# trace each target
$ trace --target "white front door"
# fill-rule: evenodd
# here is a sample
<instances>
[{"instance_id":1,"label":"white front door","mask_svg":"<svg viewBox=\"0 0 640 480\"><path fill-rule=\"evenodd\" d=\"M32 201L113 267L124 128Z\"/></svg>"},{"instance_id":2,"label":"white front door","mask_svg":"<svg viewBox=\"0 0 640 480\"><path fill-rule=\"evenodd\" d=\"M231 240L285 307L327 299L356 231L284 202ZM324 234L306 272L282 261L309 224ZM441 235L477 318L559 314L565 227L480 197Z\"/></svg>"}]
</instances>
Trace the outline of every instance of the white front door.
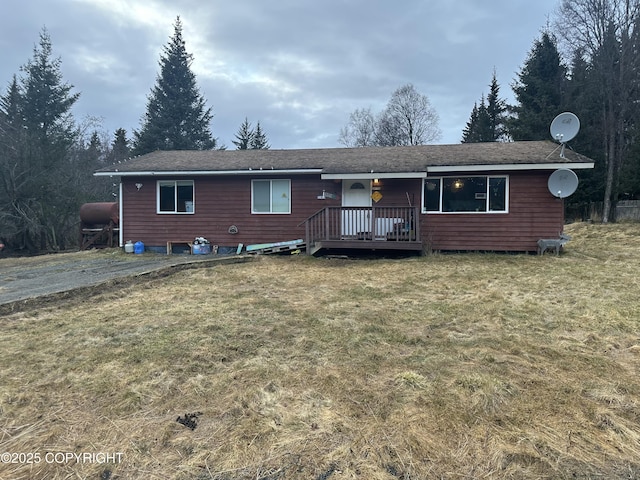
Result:
<instances>
[{"instance_id":1,"label":"white front door","mask_svg":"<svg viewBox=\"0 0 640 480\"><path fill-rule=\"evenodd\" d=\"M372 204L371 193L371 180L343 180L342 207L367 207L367 209L349 208L344 208L342 216L342 234L346 236L354 236L371 232L371 215L370 208Z\"/></svg>"}]
</instances>

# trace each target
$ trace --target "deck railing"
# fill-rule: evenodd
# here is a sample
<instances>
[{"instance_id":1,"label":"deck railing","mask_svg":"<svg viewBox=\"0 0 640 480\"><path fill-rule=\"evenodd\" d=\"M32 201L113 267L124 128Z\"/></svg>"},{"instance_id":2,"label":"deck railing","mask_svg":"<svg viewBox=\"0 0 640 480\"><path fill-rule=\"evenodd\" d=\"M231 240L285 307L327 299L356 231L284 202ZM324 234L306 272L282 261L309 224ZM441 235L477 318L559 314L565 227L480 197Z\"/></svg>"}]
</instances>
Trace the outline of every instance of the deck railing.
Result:
<instances>
[{"instance_id":1,"label":"deck railing","mask_svg":"<svg viewBox=\"0 0 640 480\"><path fill-rule=\"evenodd\" d=\"M331 207L324 208L304 221L307 248L312 249L318 242L327 241L374 241L395 242L420 241L420 217L418 207L399 206L347 207ZM387 248L393 248L393 244L387 244Z\"/></svg>"}]
</instances>

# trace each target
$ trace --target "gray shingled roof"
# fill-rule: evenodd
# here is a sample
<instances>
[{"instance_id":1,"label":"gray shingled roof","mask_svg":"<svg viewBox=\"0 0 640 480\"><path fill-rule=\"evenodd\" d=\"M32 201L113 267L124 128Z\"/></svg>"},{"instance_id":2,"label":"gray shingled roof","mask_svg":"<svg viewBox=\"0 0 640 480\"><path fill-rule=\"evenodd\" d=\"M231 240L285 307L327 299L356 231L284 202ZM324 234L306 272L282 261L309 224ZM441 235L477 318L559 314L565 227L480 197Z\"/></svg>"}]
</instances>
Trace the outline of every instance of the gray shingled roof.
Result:
<instances>
[{"instance_id":1,"label":"gray shingled roof","mask_svg":"<svg viewBox=\"0 0 640 480\"><path fill-rule=\"evenodd\" d=\"M472 143L448 145L426 145L407 147L385 147L272 150L157 151L101 169L97 174L148 172L221 172L228 171L317 169L329 174L377 172L381 173L426 172L428 167L442 166L521 165L561 164L592 163L591 159L566 149L564 158L560 158L560 145L550 141L530 141L532 142L490 143Z\"/></svg>"}]
</instances>

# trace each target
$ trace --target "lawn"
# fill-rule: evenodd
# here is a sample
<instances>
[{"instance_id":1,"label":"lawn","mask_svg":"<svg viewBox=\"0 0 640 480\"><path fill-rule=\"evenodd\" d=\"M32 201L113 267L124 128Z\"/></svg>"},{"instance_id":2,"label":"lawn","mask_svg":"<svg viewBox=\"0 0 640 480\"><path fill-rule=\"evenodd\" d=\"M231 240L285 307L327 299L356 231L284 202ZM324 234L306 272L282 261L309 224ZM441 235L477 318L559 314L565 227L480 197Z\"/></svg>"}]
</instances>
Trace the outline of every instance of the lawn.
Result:
<instances>
[{"instance_id":1,"label":"lawn","mask_svg":"<svg viewBox=\"0 0 640 480\"><path fill-rule=\"evenodd\" d=\"M640 478L640 225L568 225L572 238L562 255L441 254L399 259L341 259L265 256L255 262L182 271L163 278L153 278L5 316L0 321L0 479L189 479L198 480L506 478Z\"/></svg>"}]
</instances>

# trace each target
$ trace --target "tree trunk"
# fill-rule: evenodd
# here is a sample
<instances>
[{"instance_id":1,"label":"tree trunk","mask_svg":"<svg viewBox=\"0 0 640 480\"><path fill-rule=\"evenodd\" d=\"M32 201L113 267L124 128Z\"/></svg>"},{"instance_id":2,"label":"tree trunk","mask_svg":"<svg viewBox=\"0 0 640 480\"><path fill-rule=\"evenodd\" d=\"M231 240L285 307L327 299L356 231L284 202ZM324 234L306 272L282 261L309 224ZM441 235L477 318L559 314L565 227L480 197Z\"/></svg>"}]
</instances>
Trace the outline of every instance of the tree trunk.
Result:
<instances>
[{"instance_id":1,"label":"tree trunk","mask_svg":"<svg viewBox=\"0 0 640 480\"><path fill-rule=\"evenodd\" d=\"M605 182L605 190L603 202L603 210L602 223L608 223L610 219L610 215L612 208L612 199L614 179L614 160L610 155L610 151L608 155L609 156L607 163L607 170Z\"/></svg>"}]
</instances>

